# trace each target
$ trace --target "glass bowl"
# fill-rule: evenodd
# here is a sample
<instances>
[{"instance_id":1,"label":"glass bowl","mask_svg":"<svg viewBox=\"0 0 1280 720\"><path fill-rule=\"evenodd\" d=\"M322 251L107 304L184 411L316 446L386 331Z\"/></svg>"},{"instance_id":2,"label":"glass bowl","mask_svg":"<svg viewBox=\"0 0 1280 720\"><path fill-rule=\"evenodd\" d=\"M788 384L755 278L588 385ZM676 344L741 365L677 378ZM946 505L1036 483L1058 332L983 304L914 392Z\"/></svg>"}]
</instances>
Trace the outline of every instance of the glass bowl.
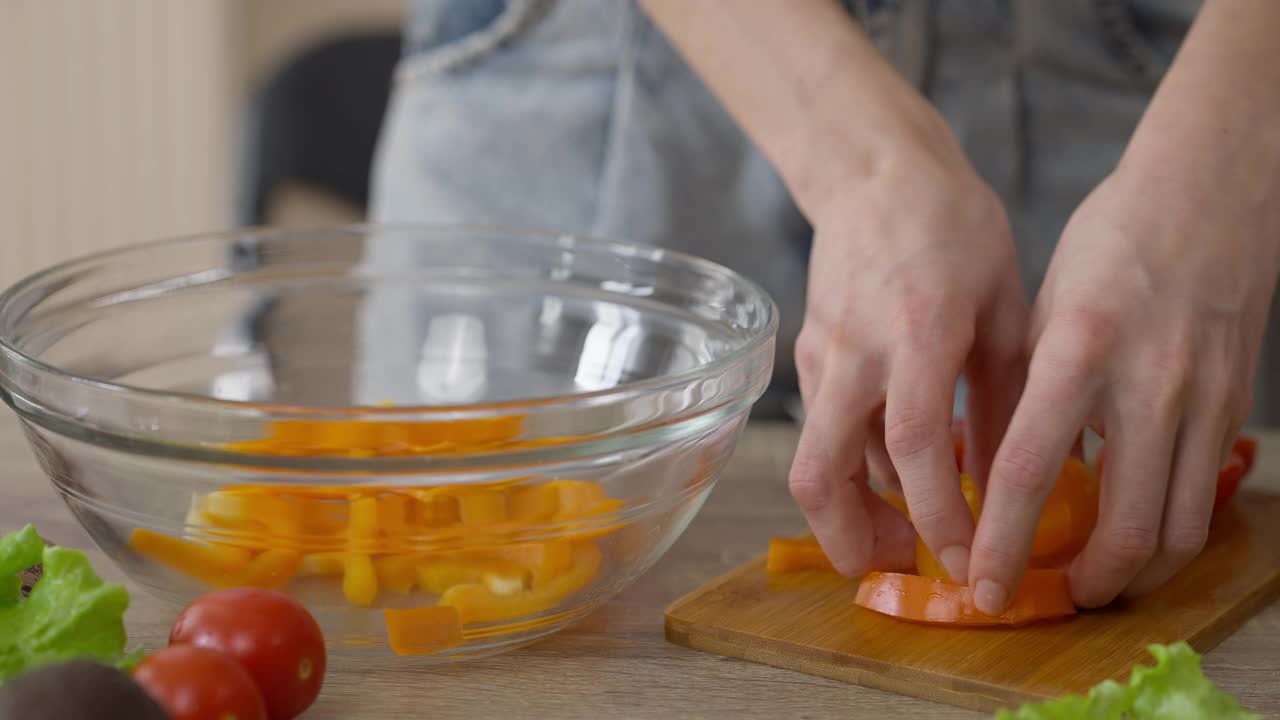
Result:
<instances>
[{"instance_id":1,"label":"glass bowl","mask_svg":"<svg viewBox=\"0 0 1280 720\"><path fill-rule=\"evenodd\" d=\"M550 634L599 607L649 568L682 532L708 495L771 376L778 312L761 288L719 265L653 247L502 228L367 226L300 230L253 230L166 240L77 259L33 275L0 295L0 386L53 485L94 540L140 587L180 604L216 588L246 584L277 588L302 600L318 618L334 654L448 659L497 652Z\"/></svg>"}]
</instances>

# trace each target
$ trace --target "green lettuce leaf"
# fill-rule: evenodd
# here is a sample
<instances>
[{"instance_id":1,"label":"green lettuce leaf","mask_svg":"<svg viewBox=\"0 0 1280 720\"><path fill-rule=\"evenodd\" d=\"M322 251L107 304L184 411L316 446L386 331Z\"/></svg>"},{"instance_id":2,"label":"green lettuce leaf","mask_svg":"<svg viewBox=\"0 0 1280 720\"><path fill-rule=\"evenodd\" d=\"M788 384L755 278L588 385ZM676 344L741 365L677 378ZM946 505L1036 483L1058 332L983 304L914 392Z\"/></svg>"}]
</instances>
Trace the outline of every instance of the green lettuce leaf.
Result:
<instances>
[{"instance_id":1,"label":"green lettuce leaf","mask_svg":"<svg viewBox=\"0 0 1280 720\"><path fill-rule=\"evenodd\" d=\"M32 526L28 526L0 539L0 577L6 580L0 587L4 594L0 599L0 682L37 666L78 658L87 658L122 667L129 667L138 657L124 653L126 638L123 617L131 599L123 586L103 582L93 571L88 559L82 552L68 548L45 546ZM37 563L43 563L43 575L26 599L20 598L16 574Z\"/></svg>"},{"instance_id":2,"label":"green lettuce leaf","mask_svg":"<svg viewBox=\"0 0 1280 720\"><path fill-rule=\"evenodd\" d=\"M44 544L33 526L28 525L21 530L0 539L0 609L16 605L20 598L21 583L18 576L23 571L41 562Z\"/></svg>"},{"instance_id":3,"label":"green lettuce leaf","mask_svg":"<svg viewBox=\"0 0 1280 720\"><path fill-rule=\"evenodd\" d=\"M1108 680L1096 686L1085 696L1073 695L1024 706L1016 710L1002 710L996 715L997 720L1261 720L1260 716L1244 711L1235 698L1222 692L1202 673L1199 656L1185 641L1170 645L1151 645L1147 650L1156 658L1156 666L1135 666L1127 686Z\"/></svg>"}]
</instances>

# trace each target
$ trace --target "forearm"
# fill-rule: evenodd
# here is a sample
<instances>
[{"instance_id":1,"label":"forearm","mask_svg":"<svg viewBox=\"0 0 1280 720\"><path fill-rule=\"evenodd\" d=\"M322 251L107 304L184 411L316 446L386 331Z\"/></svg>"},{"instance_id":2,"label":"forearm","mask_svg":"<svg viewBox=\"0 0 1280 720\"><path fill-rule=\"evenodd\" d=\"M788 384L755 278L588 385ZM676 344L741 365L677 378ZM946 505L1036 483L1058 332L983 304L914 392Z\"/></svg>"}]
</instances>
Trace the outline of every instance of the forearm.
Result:
<instances>
[{"instance_id":1,"label":"forearm","mask_svg":"<svg viewBox=\"0 0 1280 720\"><path fill-rule=\"evenodd\" d=\"M1207 0L1176 59L1143 118L1120 167L1132 167L1152 181L1192 194L1225 188L1244 212L1280 206L1280 42L1280 3L1275 0Z\"/></svg>"},{"instance_id":2,"label":"forearm","mask_svg":"<svg viewBox=\"0 0 1280 720\"><path fill-rule=\"evenodd\" d=\"M841 6L832 0L750 0L732 3L682 0L642 0L643 7L777 168L802 207L810 215L833 194L875 174L902 147L932 143L937 135L949 136L942 121L926 100L895 71Z\"/></svg>"}]
</instances>

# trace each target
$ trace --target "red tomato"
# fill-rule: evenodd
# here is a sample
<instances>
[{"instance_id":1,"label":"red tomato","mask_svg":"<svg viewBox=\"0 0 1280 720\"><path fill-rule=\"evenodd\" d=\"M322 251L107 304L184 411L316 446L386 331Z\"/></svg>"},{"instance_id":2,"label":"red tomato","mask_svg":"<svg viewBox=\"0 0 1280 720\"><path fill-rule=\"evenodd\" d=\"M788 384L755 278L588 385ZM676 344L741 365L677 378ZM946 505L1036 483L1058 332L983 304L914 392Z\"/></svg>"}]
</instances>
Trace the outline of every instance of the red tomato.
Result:
<instances>
[{"instance_id":1,"label":"red tomato","mask_svg":"<svg viewBox=\"0 0 1280 720\"><path fill-rule=\"evenodd\" d=\"M319 694L326 672L326 653L322 631L312 615L298 602L285 594L269 589L244 587L216 591L197 599L182 612L172 629L169 641L171 645L195 645L216 649L233 657L245 668L261 690L271 720L291 720L311 706Z\"/></svg>"},{"instance_id":2,"label":"red tomato","mask_svg":"<svg viewBox=\"0 0 1280 720\"><path fill-rule=\"evenodd\" d=\"M233 658L212 649L188 646L178 646L163 649L145 658L134 671L133 677L169 714L173 720L269 720L262 696L252 678Z\"/></svg>"}]
</instances>

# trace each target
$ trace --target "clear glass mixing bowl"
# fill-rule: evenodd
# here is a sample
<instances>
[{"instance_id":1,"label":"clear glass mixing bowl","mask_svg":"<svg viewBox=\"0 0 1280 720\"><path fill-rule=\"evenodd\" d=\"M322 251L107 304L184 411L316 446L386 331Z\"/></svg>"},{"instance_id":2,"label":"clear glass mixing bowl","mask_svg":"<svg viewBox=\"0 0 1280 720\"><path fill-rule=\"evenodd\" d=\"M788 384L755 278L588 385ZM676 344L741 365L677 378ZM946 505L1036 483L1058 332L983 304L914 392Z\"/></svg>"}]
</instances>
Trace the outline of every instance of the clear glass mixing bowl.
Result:
<instances>
[{"instance_id":1,"label":"clear glass mixing bowl","mask_svg":"<svg viewBox=\"0 0 1280 720\"><path fill-rule=\"evenodd\" d=\"M254 230L160 241L78 259L32 275L0 296L0 385L55 488L94 540L139 586L180 604L219 586L256 585L278 588L301 599L316 614L335 654L454 658L499 651L549 634L598 607L650 567L682 532L711 490L772 370L777 310L759 286L716 264L650 247L536 232L484 227L352 227L302 230Z\"/></svg>"}]
</instances>

